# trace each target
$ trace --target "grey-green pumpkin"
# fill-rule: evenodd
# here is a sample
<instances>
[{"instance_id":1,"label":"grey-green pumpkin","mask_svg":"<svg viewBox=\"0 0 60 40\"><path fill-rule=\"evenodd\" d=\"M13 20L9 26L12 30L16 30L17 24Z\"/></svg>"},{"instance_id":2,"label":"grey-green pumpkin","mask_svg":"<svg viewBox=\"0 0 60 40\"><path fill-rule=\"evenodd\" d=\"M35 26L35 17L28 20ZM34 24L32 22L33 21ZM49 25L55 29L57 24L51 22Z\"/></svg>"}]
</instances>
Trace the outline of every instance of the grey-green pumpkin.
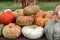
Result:
<instances>
[{"instance_id":1,"label":"grey-green pumpkin","mask_svg":"<svg viewBox=\"0 0 60 40\"><path fill-rule=\"evenodd\" d=\"M48 21L45 26L44 30L47 40L60 40L60 20L58 19L52 19Z\"/></svg>"},{"instance_id":2,"label":"grey-green pumpkin","mask_svg":"<svg viewBox=\"0 0 60 40\"><path fill-rule=\"evenodd\" d=\"M0 24L0 36L2 36L2 32L4 25L5 24Z\"/></svg>"}]
</instances>

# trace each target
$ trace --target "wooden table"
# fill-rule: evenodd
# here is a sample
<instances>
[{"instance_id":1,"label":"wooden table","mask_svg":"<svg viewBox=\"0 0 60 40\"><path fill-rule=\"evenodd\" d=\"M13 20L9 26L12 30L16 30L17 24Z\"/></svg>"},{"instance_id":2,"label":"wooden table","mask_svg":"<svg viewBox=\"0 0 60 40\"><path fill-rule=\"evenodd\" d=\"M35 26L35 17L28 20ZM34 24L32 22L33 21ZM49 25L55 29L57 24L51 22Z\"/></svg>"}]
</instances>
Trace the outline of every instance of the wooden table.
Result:
<instances>
[{"instance_id":1,"label":"wooden table","mask_svg":"<svg viewBox=\"0 0 60 40\"><path fill-rule=\"evenodd\" d=\"M28 39L22 36L18 37L20 38L13 39L16 40L30 40L32 39ZM35 39L36 40L46 40L45 36L41 37L43 38ZM0 40L10 40L3 37L0 37Z\"/></svg>"}]
</instances>

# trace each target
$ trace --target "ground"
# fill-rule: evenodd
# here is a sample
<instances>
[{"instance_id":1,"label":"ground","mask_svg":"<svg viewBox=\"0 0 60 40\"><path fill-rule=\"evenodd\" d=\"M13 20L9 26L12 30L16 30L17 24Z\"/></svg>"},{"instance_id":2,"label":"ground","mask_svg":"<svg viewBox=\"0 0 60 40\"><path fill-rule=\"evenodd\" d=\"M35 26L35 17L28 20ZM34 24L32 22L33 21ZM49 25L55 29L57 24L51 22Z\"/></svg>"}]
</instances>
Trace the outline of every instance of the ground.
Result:
<instances>
[{"instance_id":1,"label":"ground","mask_svg":"<svg viewBox=\"0 0 60 40\"><path fill-rule=\"evenodd\" d=\"M14 4L14 2L10 2L6 1L7 2L0 2L0 9L1 11L6 9L10 9L14 10L22 8L21 7L21 3L18 3ZM38 4L41 10L55 10L56 6L59 5L59 2L38 2Z\"/></svg>"}]
</instances>

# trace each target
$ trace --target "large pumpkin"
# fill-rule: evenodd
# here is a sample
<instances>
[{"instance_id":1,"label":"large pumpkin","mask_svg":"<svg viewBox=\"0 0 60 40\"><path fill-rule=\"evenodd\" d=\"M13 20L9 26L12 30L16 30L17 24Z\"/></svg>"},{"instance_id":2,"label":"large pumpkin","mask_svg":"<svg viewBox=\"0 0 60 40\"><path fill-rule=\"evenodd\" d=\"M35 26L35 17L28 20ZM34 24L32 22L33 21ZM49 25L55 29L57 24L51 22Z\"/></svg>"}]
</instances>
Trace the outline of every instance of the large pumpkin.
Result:
<instances>
[{"instance_id":1,"label":"large pumpkin","mask_svg":"<svg viewBox=\"0 0 60 40\"><path fill-rule=\"evenodd\" d=\"M39 8L37 7L36 5L36 7L32 6L28 6L24 8L24 14L27 15L32 15L39 11ZM36 8L37 8L38 8L37 10Z\"/></svg>"},{"instance_id":2,"label":"large pumpkin","mask_svg":"<svg viewBox=\"0 0 60 40\"><path fill-rule=\"evenodd\" d=\"M43 35L43 28L36 25L32 25L30 26L24 26L22 29L22 33L26 38L33 39L37 39L42 37Z\"/></svg>"},{"instance_id":3,"label":"large pumpkin","mask_svg":"<svg viewBox=\"0 0 60 40\"><path fill-rule=\"evenodd\" d=\"M13 12L16 18L19 16L23 16L24 15L23 10L25 9L19 9Z\"/></svg>"},{"instance_id":4,"label":"large pumpkin","mask_svg":"<svg viewBox=\"0 0 60 40\"><path fill-rule=\"evenodd\" d=\"M13 15L12 11L7 11L3 12L0 16L0 22L4 24L6 24L10 23L14 21L14 13Z\"/></svg>"},{"instance_id":5,"label":"large pumpkin","mask_svg":"<svg viewBox=\"0 0 60 40\"><path fill-rule=\"evenodd\" d=\"M33 23L34 19L32 16L20 16L16 19L16 23L19 25L24 26L31 25Z\"/></svg>"},{"instance_id":6,"label":"large pumpkin","mask_svg":"<svg viewBox=\"0 0 60 40\"><path fill-rule=\"evenodd\" d=\"M21 27L13 23L11 23L7 25L3 28L3 35L5 38L14 39L20 36L21 34Z\"/></svg>"},{"instance_id":7,"label":"large pumpkin","mask_svg":"<svg viewBox=\"0 0 60 40\"><path fill-rule=\"evenodd\" d=\"M39 13L38 11L36 15L35 16L35 23L39 26L40 26L44 27L45 23L52 18L52 15L47 12L41 11Z\"/></svg>"},{"instance_id":8,"label":"large pumpkin","mask_svg":"<svg viewBox=\"0 0 60 40\"><path fill-rule=\"evenodd\" d=\"M44 29L44 33L45 33L47 40L60 40L60 20L58 19L52 19L48 21L47 21Z\"/></svg>"}]
</instances>

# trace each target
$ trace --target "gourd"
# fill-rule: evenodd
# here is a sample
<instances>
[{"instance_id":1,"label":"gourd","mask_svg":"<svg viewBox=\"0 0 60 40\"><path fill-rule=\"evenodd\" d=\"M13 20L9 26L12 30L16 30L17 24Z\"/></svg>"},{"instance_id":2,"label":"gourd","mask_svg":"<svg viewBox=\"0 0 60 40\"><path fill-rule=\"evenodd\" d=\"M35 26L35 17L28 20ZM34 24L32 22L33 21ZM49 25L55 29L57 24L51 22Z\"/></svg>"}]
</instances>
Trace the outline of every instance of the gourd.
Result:
<instances>
[{"instance_id":1,"label":"gourd","mask_svg":"<svg viewBox=\"0 0 60 40\"><path fill-rule=\"evenodd\" d=\"M9 23L8 25L4 26L3 31L2 30L3 35L5 38L14 39L20 36L21 34L21 27L13 23Z\"/></svg>"},{"instance_id":2,"label":"gourd","mask_svg":"<svg viewBox=\"0 0 60 40\"><path fill-rule=\"evenodd\" d=\"M39 6L35 5L31 6L29 6L25 7L23 12L24 12L25 15L33 15L37 12L39 11Z\"/></svg>"},{"instance_id":3,"label":"gourd","mask_svg":"<svg viewBox=\"0 0 60 40\"><path fill-rule=\"evenodd\" d=\"M23 16L24 15L23 10L25 9L20 9L16 10L13 12L15 17L17 18L19 16Z\"/></svg>"},{"instance_id":4,"label":"gourd","mask_svg":"<svg viewBox=\"0 0 60 40\"><path fill-rule=\"evenodd\" d=\"M19 25L24 26L31 25L34 21L34 17L30 16L19 16L18 18L17 16L16 23Z\"/></svg>"},{"instance_id":5,"label":"gourd","mask_svg":"<svg viewBox=\"0 0 60 40\"><path fill-rule=\"evenodd\" d=\"M48 21L47 20L44 30L44 32L46 36L47 40L60 40L60 30L59 32L60 28L60 20L58 19L52 19Z\"/></svg>"},{"instance_id":6,"label":"gourd","mask_svg":"<svg viewBox=\"0 0 60 40\"><path fill-rule=\"evenodd\" d=\"M22 33L24 36L25 37L29 39L37 39L42 37L43 35L43 28L36 25L32 25L28 26L24 26L22 29Z\"/></svg>"},{"instance_id":7,"label":"gourd","mask_svg":"<svg viewBox=\"0 0 60 40\"><path fill-rule=\"evenodd\" d=\"M36 25L44 27L46 22L52 18L52 15L45 11L40 11L36 13L35 18L35 23Z\"/></svg>"}]
</instances>

